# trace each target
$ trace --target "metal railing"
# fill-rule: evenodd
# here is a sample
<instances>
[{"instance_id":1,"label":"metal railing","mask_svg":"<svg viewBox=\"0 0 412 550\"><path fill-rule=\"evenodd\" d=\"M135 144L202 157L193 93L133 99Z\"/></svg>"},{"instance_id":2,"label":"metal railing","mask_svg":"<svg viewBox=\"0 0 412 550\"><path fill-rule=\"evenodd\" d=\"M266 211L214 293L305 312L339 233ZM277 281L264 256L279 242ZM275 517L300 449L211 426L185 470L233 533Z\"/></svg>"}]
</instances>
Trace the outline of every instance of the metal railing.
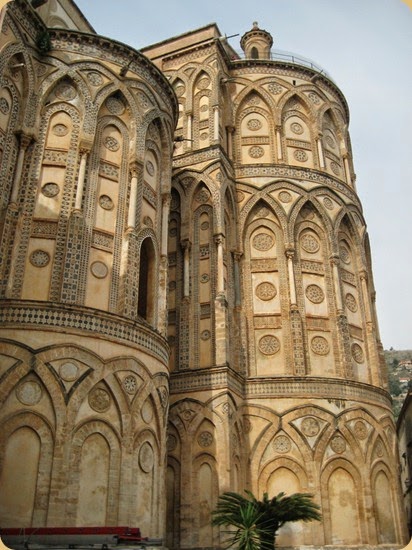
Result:
<instances>
[{"instance_id":1,"label":"metal railing","mask_svg":"<svg viewBox=\"0 0 412 550\"><path fill-rule=\"evenodd\" d=\"M278 61L295 65L309 68L314 71L324 76L333 82L333 78L323 68L316 64L311 60L307 58L299 56L291 52L284 51L280 50L275 50L270 52L270 61ZM232 59L232 61L251 60L255 59L248 57L246 57L244 52L242 51L235 50L237 57ZM256 59L256 61L265 61L265 59Z\"/></svg>"}]
</instances>

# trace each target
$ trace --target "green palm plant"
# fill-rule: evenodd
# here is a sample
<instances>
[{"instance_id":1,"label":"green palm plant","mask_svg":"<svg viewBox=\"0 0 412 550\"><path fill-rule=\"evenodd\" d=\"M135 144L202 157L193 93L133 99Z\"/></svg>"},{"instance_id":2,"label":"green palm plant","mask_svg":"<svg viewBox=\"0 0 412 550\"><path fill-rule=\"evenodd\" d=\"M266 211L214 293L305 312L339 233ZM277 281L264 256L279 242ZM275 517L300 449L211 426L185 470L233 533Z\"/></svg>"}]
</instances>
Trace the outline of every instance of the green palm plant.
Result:
<instances>
[{"instance_id":1,"label":"green palm plant","mask_svg":"<svg viewBox=\"0 0 412 550\"><path fill-rule=\"evenodd\" d=\"M227 532L231 535L227 541L228 546L238 545L239 550L273 550L275 546L275 539L278 530L287 522L321 520L319 506L312 501L313 495L305 493L296 493L286 497L283 492L270 499L266 492L262 500L258 500L250 491L245 491L247 497L231 492L226 492L219 497L218 504L212 515L212 524L219 526L231 526L235 528Z\"/></svg>"}]
</instances>

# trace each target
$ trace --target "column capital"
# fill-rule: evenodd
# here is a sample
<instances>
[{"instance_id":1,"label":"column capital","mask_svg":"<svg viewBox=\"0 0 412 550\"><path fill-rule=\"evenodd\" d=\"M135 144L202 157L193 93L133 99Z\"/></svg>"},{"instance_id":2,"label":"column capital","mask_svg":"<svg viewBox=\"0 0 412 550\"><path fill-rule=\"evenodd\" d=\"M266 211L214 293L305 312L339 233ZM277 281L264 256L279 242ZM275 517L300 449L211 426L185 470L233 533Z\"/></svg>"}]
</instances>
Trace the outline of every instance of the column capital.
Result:
<instances>
[{"instance_id":1,"label":"column capital","mask_svg":"<svg viewBox=\"0 0 412 550\"><path fill-rule=\"evenodd\" d=\"M80 139L79 144L79 150L80 154L86 154L90 153L91 150L93 145L93 138L91 137L86 137L84 136Z\"/></svg>"},{"instance_id":2,"label":"column capital","mask_svg":"<svg viewBox=\"0 0 412 550\"><path fill-rule=\"evenodd\" d=\"M232 252L234 260L237 262L240 262L241 259L244 254L242 251L234 250Z\"/></svg>"},{"instance_id":3,"label":"column capital","mask_svg":"<svg viewBox=\"0 0 412 550\"><path fill-rule=\"evenodd\" d=\"M293 244L287 244L285 250L285 254L288 259L293 259L295 255L295 248Z\"/></svg>"},{"instance_id":4,"label":"column capital","mask_svg":"<svg viewBox=\"0 0 412 550\"><path fill-rule=\"evenodd\" d=\"M188 239L184 239L180 241L180 244L183 250L190 250L192 242Z\"/></svg>"},{"instance_id":5,"label":"column capital","mask_svg":"<svg viewBox=\"0 0 412 550\"><path fill-rule=\"evenodd\" d=\"M228 126L227 124L226 129L230 134L234 134L236 130L235 126L229 125Z\"/></svg>"},{"instance_id":6,"label":"column capital","mask_svg":"<svg viewBox=\"0 0 412 550\"><path fill-rule=\"evenodd\" d=\"M341 262L340 263L340 259L339 254L335 253L333 254L331 254L329 258L331 264L334 265L339 266Z\"/></svg>"},{"instance_id":7,"label":"column capital","mask_svg":"<svg viewBox=\"0 0 412 550\"><path fill-rule=\"evenodd\" d=\"M219 233L214 235L214 241L216 245L223 244L225 239L225 235L224 237L223 233Z\"/></svg>"},{"instance_id":8,"label":"column capital","mask_svg":"<svg viewBox=\"0 0 412 550\"><path fill-rule=\"evenodd\" d=\"M130 161L129 166L129 173L131 178L137 177L139 172L139 167L141 167L141 163L134 159L135 160Z\"/></svg>"},{"instance_id":9,"label":"column capital","mask_svg":"<svg viewBox=\"0 0 412 550\"><path fill-rule=\"evenodd\" d=\"M170 207L171 201L171 196L169 192L166 193L166 192L161 195L162 201L162 205L166 207Z\"/></svg>"},{"instance_id":10,"label":"column capital","mask_svg":"<svg viewBox=\"0 0 412 550\"><path fill-rule=\"evenodd\" d=\"M361 280L362 281L363 281L367 282L368 280L368 275L366 270L362 270L361 272L360 270L359 276Z\"/></svg>"}]
</instances>

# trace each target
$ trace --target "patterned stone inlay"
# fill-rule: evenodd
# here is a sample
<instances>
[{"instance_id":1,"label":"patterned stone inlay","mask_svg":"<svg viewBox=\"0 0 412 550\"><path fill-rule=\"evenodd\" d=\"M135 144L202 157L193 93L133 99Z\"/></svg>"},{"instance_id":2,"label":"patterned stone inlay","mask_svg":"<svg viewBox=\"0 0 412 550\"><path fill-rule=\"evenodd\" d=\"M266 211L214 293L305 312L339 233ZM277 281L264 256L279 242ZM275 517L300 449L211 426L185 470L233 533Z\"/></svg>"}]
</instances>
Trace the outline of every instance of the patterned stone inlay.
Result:
<instances>
[{"instance_id":1,"label":"patterned stone inlay","mask_svg":"<svg viewBox=\"0 0 412 550\"><path fill-rule=\"evenodd\" d=\"M252 131L257 131L262 128L262 122L258 119L249 119L247 123L247 128Z\"/></svg>"},{"instance_id":2,"label":"patterned stone inlay","mask_svg":"<svg viewBox=\"0 0 412 550\"><path fill-rule=\"evenodd\" d=\"M267 301L273 299L277 294L277 290L275 286L271 283L266 281L261 283L256 287L256 296L260 299L264 301Z\"/></svg>"},{"instance_id":3,"label":"patterned stone inlay","mask_svg":"<svg viewBox=\"0 0 412 550\"><path fill-rule=\"evenodd\" d=\"M280 435L274 439L273 446L274 450L279 453L285 453L289 452L291 448L291 444L290 440L287 436L283 435Z\"/></svg>"},{"instance_id":4,"label":"patterned stone inlay","mask_svg":"<svg viewBox=\"0 0 412 550\"><path fill-rule=\"evenodd\" d=\"M345 264L349 264L351 260L349 251L348 250L345 246L341 245L339 250L340 254L340 258Z\"/></svg>"},{"instance_id":5,"label":"patterned stone inlay","mask_svg":"<svg viewBox=\"0 0 412 550\"><path fill-rule=\"evenodd\" d=\"M109 112L114 115L122 115L125 109L125 106L122 101L115 97L109 97L106 101L106 106Z\"/></svg>"},{"instance_id":6,"label":"patterned stone inlay","mask_svg":"<svg viewBox=\"0 0 412 550\"><path fill-rule=\"evenodd\" d=\"M329 197L324 197L323 202L324 205L326 209L331 210L333 210L334 207L333 202Z\"/></svg>"},{"instance_id":7,"label":"patterned stone inlay","mask_svg":"<svg viewBox=\"0 0 412 550\"><path fill-rule=\"evenodd\" d=\"M327 355L329 352L329 344L327 340L323 337L319 336L316 336L312 338L311 343L311 348L313 352L319 355Z\"/></svg>"},{"instance_id":8,"label":"patterned stone inlay","mask_svg":"<svg viewBox=\"0 0 412 550\"><path fill-rule=\"evenodd\" d=\"M120 145L116 138L115 138L112 136L107 136L104 141L104 144L107 149L113 152L115 152L120 149Z\"/></svg>"},{"instance_id":9,"label":"patterned stone inlay","mask_svg":"<svg viewBox=\"0 0 412 550\"><path fill-rule=\"evenodd\" d=\"M313 235L309 233L304 233L306 234L303 234L300 240L301 245L303 249L307 252L312 254L316 253L319 249L320 245L318 241Z\"/></svg>"},{"instance_id":10,"label":"patterned stone inlay","mask_svg":"<svg viewBox=\"0 0 412 550\"><path fill-rule=\"evenodd\" d=\"M109 409L111 404L111 400L110 396L108 392L102 388L95 388L89 393L88 400L90 407L96 411L101 413L105 412Z\"/></svg>"},{"instance_id":11,"label":"patterned stone inlay","mask_svg":"<svg viewBox=\"0 0 412 550\"><path fill-rule=\"evenodd\" d=\"M280 95L278 94L282 93L283 87L276 83L270 83L268 87L269 92L275 95Z\"/></svg>"},{"instance_id":12,"label":"patterned stone inlay","mask_svg":"<svg viewBox=\"0 0 412 550\"><path fill-rule=\"evenodd\" d=\"M345 297L345 304L348 309L352 312L356 312L358 308L357 302L355 297L350 293L347 293Z\"/></svg>"},{"instance_id":13,"label":"patterned stone inlay","mask_svg":"<svg viewBox=\"0 0 412 550\"><path fill-rule=\"evenodd\" d=\"M57 124L55 124L52 128L52 133L57 136L60 137L62 137L68 134L69 130L69 129L65 124L59 123Z\"/></svg>"},{"instance_id":14,"label":"patterned stone inlay","mask_svg":"<svg viewBox=\"0 0 412 550\"><path fill-rule=\"evenodd\" d=\"M364 422L360 420L359 420L355 422L354 427L354 432L356 436L359 440L363 440L367 438L368 432L367 428Z\"/></svg>"},{"instance_id":15,"label":"patterned stone inlay","mask_svg":"<svg viewBox=\"0 0 412 550\"><path fill-rule=\"evenodd\" d=\"M144 442L140 449L139 456L139 463L142 470L146 473L151 472L154 466L154 455L153 450L151 446L148 442Z\"/></svg>"},{"instance_id":16,"label":"patterned stone inlay","mask_svg":"<svg viewBox=\"0 0 412 550\"><path fill-rule=\"evenodd\" d=\"M196 201L200 203L204 203L208 201L209 199L210 194L209 193L206 189L203 189L197 193L196 197Z\"/></svg>"},{"instance_id":17,"label":"patterned stone inlay","mask_svg":"<svg viewBox=\"0 0 412 550\"><path fill-rule=\"evenodd\" d=\"M90 268L91 272L96 278L101 279L105 278L108 274L108 268L106 264L100 261L96 261L92 263Z\"/></svg>"},{"instance_id":18,"label":"patterned stone inlay","mask_svg":"<svg viewBox=\"0 0 412 550\"><path fill-rule=\"evenodd\" d=\"M318 434L320 430L320 426L319 422L316 418L312 417L307 417L302 421L301 428L302 433L308 437L312 437L317 435Z\"/></svg>"},{"instance_id":19,"label":"patterned stone inlay","mask_svg":"<svg viewBox=\"0 0 412 550\"><path fill-rule=\"evenodd\" d=\"M305 151L301 149L298 149L294 151L293 155L296 160L300 162L304 162L308 160L308 156L306 152Z\"/></svg>"},{"instance_id":20,"label":"patterned stone inlay","mask_svg":"<svg viewBox=\"0 0 412 550\"><path fill-rule=\"evenodd\" d=\"M266 251L273 247L275 242L273 237L270 235L266 233L260 233L256 235L255 235L252 241L252 246L257 250L262 251Z\"/></svg>"},{"instance_id":21,"label":"patterned stone inlay","mask_svg":"<svg viewBox=\"0 0 412 550\"><path fill-rule=\"evenodd\" d=\"M284 203L288 203L291 202L292 198L291 194L290 193L286 191L283 191L279 193L279 200Z\"/></svg>"},{"instance_id":22,"label":"patterned stone inlay","mask_svg":"<svg viewBox=\"0 0 412 550\"><path fill-rule=\"evenodd\" d=\"M153 163L149 160L147 161L146 162L146 169L149 175L152 176L155 174L155 167Z\"/></svg>"},{"instance_id":23,"label":"patterned stone inlay","mask_svg":"<svg viewBox=\"0 0 412 550\"><path fill-rule=\"evenodd\" d=\"M342 454L346 449L346 443L343 437L339 435L335 435L332 439L330 444L333 451L338 454Z\"/></svg>"},{"instance_id":24,"label":"patterned stone inlay","mask_svg":"<svg viewBox=\"0 0 412 550\"><path fill-rule=\"evenodd\" d=\"M42 186L41 191L43 195L49 198L50 198L54 197L58 195L60 190L59 185L53 182L49 182Z\"/></svg>"},{"instance_id":25,"label":"patterned stone inlay","mask_svg":"<svg viewBox=\"0 0 412 550\"><path fill-rule=\"evenodd\" d=\"M198 443L201 447L208 447L212 445L214 439L212 433L211 433L207 431L202 431L204 432L200 433L197 439Z\"/></svg>"},{"instance_id":26,"label":"patterned stone inlay","mask_svg":"<svg viewBox=\"0 0 412 550\"><path fill-rule=\"evenodd\" d=\"M363 363L364 361L364 353L361 346L359 344L355 343L353 343L351 348L352 356L355 361L359 364Z\"/></svg>"},{"instance_id":27,"label":"patterned stone inlay","mask_svg":"<svg viewBox=\"0 0 412 550\"><path fill-rule=\"evenodd\" d=\"M314 92L310 92L308 95L309 99L315 104L317 105L320 104L320 100L319 96L315 93Z\"/></svg>"},{"instance_id":28,"label":"patterned stone inlay","mask_svg":"<svg viewBox=\"0 0 412 550\"><path fill-rule=\"evenodd\" d=\"M253 146L249 148L248 153L250 157L255 158L261 158L264 154L264 150L262 147L258 146Z\"/></svg>"},{"instance_id":29,"label":"patterned stone inlay","mask_svg":"<svg viewBox=\"0 0 412 550\"><path fill-rule=\"evenodd\" d=\"M210 79L207 77L202 77L197 83L197 87L200 89L207 89L210 84Z\"/></svg>"},{"instance_id":30,"label":"patterned stone inlay","mask_svg":"<svg viewBox=\"0 0 412 550\"><path fill-rule=\"evenodd\" d=\"M71 85L67 83L60 83L56 89L55 93L58 98L69 101L73 99L77 96L77 92L75 88Z\"/></svg>"},{"instance_id":31,"label":"patterned stone inlay","mask_svg":"<svg viewBox=\"0 0 412 550\"><path fill-rule=\"evenodd\" d=\"M99 86L103 84L103 79L99 72L92 71L87 73L87 78L89 82L92 86Z\"/></svg>"},{"instance_id":32,"label":"patterned stone inlay","mask_svg":"<svg viewBox=\"0 0 412 550\"><path fill-rule=\"evenodd\" d=\"M259 339L259 349L263 354L268 355L273 355L280 351L280 343L277 337L272 335L266 335Z\"/></svg>"},{"instance_id":33,"label":"patterned stone inlay","mask_svg":"<svg viewBox=\"0 0 412 550\"><path fill-rule=\"evenodd\" d=\"M316 304L320 303L324 300L325 296L323 291L322 288L317 285L313 284L311 284L306 287L305 294L306 296L311 302Z\"/></svg>"},{"instance_id":34,"label":"patterned stone inlay","mask_svg":"<svg viewBox=\"0 0 412 550\"><path fill-rule=\"evenodd\" d=\"M9 104L6 98L2 97L0 99L0 112L5 115L9 112L10 108Z\"/></svg>"},{"instance_id":35,"label":"patterned stone inlay","mask_svg":"<svg viewBox=\"0 0 412 550\"><path fill-rule=\"evenodd\" d=\"M59 369L59 373L61 378L66 381L70 382L76 380L78 376L79 372L79 368L78 365L73 362L69 361L71 362L66 362L61 365Z\"/></svg>"},{"instance_id":36,"label":"patterned stone inlay","mask_svg":"<svg viewBox=\"0 0 412 550\"><path fill-rule=\"evenodd\" d=\"M294 122L293 122L290 127L292 132L299 135L300 133L301 135L304 131L304 129L303 127L300 123Z\"/></svg>"},{"instance_id":37,"label":"patterned stone inlay","mask_svg":"<svg viewBox=\"0 0 412 550\"><path fill-rule=\"evenodd\" d=\"M127 375L123 380L122 385L125 390L128 394L135 394L137 390L137 381L136 377L132 375Z\"/></svg>"},{"instance_id":38,"label":"patterned stone inlay","mask_svg":"<svg viewBox=\"0 0 412 550\"><path fill-rule=\"evenodd\" d=\"M30 256L30 261L33 266L38 267L43 267L47 266L50 261L50 256L48 252L43 250L38 249L34 251L33 251Z\"/></svg>"},{"instance_id":39,"label":"patterned stone inlay","mask_svg":"<svg viewBox=\"0 0 412 550\"><path fill-rule=\"evenodd\" d=\"M106 210L112 210L114 207L114 203L113 201L108 195L104 194L99 197L99 204L101 207L102 208Z\"/></svg>"},{"instance_id":40,"label":"patterned stone inlay","mask_svg":"<svg viewBox=\"0 0 412 550\"><path fill-rule=\"evenodd\" d=\"M340 165L337 162L333 161L330 164L331 169L336 176L340 175L341 171Z\"/></svg>"},{"instance_id":41,"label":"patterned stone inlay","mask_svg":"<svg viewBox=\"0 0 412 550\"><path fill-rule=\"evenodd\" d=\"M42 390L40 384L33 380L29 380L20 384L16 390L16 395L18 399L22 404L27 405L36 405L41 400L42 394Z\"/></svg>"}]
</instances>

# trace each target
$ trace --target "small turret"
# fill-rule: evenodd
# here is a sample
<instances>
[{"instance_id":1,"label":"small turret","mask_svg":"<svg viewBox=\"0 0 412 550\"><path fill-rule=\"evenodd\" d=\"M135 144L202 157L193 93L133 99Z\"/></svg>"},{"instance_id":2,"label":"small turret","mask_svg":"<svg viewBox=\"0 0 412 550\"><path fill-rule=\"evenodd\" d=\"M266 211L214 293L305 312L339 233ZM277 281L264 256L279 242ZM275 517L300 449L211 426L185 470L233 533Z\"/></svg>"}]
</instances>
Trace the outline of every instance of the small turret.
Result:
<instances>
[{"instance_id":1,"label":"small turret","mask_svg":"<svg viewBox=\"0 0 412 550\"><path fill-rule=\"evenodd\" d=\"M241 47L244 52L247 59L270 59L270 51L273 44L273 39L270 33L264 30L259 29L257 22L254 22L252 29L243 35L240 42Z\"/></svg>"}]
</instances>

